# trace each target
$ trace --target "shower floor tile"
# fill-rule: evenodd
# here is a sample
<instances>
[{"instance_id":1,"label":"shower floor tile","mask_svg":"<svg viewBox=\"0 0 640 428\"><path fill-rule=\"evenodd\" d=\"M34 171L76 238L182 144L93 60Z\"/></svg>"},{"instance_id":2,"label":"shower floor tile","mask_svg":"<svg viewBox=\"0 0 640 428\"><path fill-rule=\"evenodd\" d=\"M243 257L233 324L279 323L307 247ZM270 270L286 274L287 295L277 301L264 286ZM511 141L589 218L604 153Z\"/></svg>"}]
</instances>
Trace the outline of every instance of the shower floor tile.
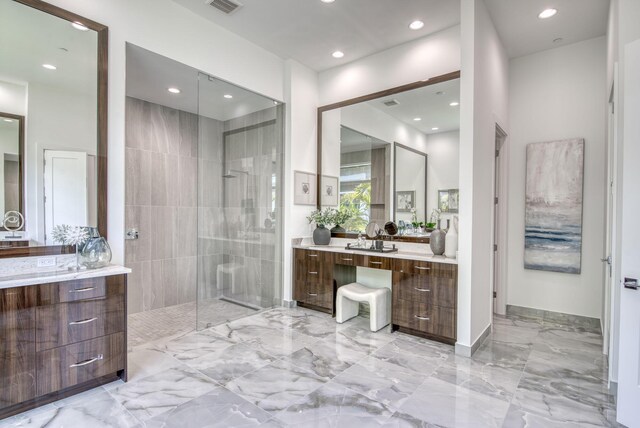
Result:
<instances>
[{"instance_id":1,"label":"shower floor tile","mask_svg":"<svg viewBox=\"0 0 640 428\"><path fill-rule=\"evenodd\" d=\"M259 313L260 311L216 299L210 299L199 302L199 306L194 302L166 307L149 311L132 314L128 316L128 348L130 349L156 340L181 336L196 329L197 317L197 311L200 311L200 329L205 328L228 322L240 318Z\"/></svg>"}]
</instances>

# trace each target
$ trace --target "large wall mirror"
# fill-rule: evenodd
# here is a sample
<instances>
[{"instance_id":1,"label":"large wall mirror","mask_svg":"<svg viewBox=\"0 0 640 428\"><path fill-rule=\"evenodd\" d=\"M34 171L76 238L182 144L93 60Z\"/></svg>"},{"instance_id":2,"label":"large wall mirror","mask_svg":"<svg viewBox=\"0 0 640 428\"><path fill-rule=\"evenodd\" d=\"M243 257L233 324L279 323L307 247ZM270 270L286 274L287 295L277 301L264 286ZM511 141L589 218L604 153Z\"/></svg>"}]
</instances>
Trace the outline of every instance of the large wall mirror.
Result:
<instances>
[{"instance_id":1,"label":"large wall mirror","mask_svg":"<svg viewBox=\"0 0 640 428\"><path fill-rule=\"evenodd\" d=\"M333 236L349 236L363 233L369 221L382 225L391 220L402 226L400 239L420 241L429 235L427 224L439 217L446 228L446 221L457 211L451 196L451 207L443 205L442 191L457 197L459 166L459 122L460 72L454 72L419 82L318 108L318 209L332 207L349 213L349 219L342 226L346 231Z\"/></svg>"},{"instance_id":2,"label":"large wall mirror","mask_svg":"<svg viewBox=\"0 0 640 428\"><path fill-rule=\"evenodd\" d=\"M24 218L24 226L15 232L4 222L0 237L0 257L25 255L54 254L68 250L52 239L52 229L58 224L97 227L102 235L106 235L107 71L107 27L39 0L0 0L0 220L9 211L19 212Z\"/></svg>"}]
</instances>

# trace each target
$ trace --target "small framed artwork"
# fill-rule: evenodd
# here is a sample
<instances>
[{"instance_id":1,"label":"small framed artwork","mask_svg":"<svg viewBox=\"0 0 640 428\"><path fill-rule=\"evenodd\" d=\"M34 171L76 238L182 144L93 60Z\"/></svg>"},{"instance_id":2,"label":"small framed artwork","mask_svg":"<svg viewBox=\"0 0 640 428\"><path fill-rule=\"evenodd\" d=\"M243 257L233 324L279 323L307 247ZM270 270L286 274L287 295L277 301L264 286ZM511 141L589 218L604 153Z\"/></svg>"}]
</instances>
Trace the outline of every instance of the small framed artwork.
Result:
<instances>
[{"instance_id":1,"label":"small framed artwork","mask_svg":"<svg viewBox=\"0 0 640 428\"><path fill-rule=\"evenodd\" d=\"M325 207L331 207L338 206L339 202L339 181L338 177L328 176L323 175L321 179L321 206Z\"/></svg>"},{"instance_id":2,"label":"small framed artwork","mask_svg":"<svg viewBox=\"0 0 640 428\"><path fill-rule=\"evenodd\" d=\"M396 212L410 212L415 206L415 191L396 191Z\"/></svg>"},{"instance_id":3,"label":"small framed artwork","mask_svg":"<svg viewBox=\"0 0 640 428\"><path fill-rule=\"evenodd\" d=\"M438 190L438 208L444 213L458 213L459 207L459 189L447 189L443 190Z\"/></svg>"},{"instance_id":4,"label":"small framed artwork","mask_svg":"<svg viewBox=\"0 0 640 428\"><path fill-rule=\"evenodd\" d=\"M299 205L316 205L317 201L316 191L317 193L316 183L317 177L315 173L304 172L300 171L294 171L294 204Z\"/></svg>"}]
</instances>

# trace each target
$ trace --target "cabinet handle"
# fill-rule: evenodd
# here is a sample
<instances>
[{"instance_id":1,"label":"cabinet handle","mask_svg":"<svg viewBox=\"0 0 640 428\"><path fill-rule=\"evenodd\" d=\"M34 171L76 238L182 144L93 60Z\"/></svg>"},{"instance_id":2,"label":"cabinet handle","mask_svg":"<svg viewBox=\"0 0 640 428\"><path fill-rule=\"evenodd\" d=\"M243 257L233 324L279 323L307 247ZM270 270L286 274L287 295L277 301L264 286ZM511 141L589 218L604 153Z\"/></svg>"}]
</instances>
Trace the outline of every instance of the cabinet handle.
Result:
<instances>
[{"instance_id":1,"label":"cabinet handle","mask_svg":"<svg viewBox=\"0 0 640 428\"><path fill-rule=\"evenodd\" d=\"M426 289L414 287L416 288L413 288L417 291L422 292L430 292L430 289Z\"/></svg>"},{"instance_id":2,"label":"cabinet handle","mask_svg":"<svg viewBox=\"0 0 640 428\"><path fill-rule=\"evenodd\" d=\"M85 287L87 288L75 289L69 290L70 293L78 293L83 292L90 291L95 289L95 287Z\"/></svg>"},{"instance_id":3,"label":"cabinet handle","mask_svg":"<svg viewBox=\"0 0 640 428\"><path fill-rule=\"evenodd\" d=\"M92 317L94 318L84 319L86 320L75 321L69 322L69 325L80 325L89 323L97 320L99 318L95 317Z\"/></svg>"},{"instance_id":4,"label":"cabinet handle","mask_svg":"<svg viewBox=\"0 0 640 428\"><path fill-rule=\"evenodd\" d=\"M309 296L318 296L318 294L316 293L308 293Z\"/></svg>"},{"instance_id":5,"label":"cabinet handle","mask_svg":"<svg viewBox=\"0 0 640 428\"><path fill-rule=\"evenodd\" d=\"M317 272L307 272L312 275L316 275L319 273Z\"/></svg>"},{"instance_id":6,"label":"cabinet handle","mask_svg":"<svg viewBox=\"0 0 640 428\"><path fill-rule=\"evenodd\" d=\"M69 368L81 367L95 362L104 358L102 354L100 354L95 357L90 359L89 359L76 363L70 365Z\"/></svg>"},{"instance_id":7,"label":"cabinet handle","mask_svg":"<svg viewBox=\"0 0 640 428\"><path fill-rule=\"evenodd\" d=\"M351 258L342 258L343 261L353 261L353 259Z\"/></svg>"},{"instance_id":8,"label":"cabinet handle","mask_svg":"<svg viewBox=\"0 0 640 428\"><path fill-rule=\"evenodd\" d=\"M318 255L316 254L310 254L307 256L312 257L318 257Z\"/></svg>"},{"instance_id":9,"label":"cabinet handle","mask_svg":"<svg viewBox=\"0 0 640 428\"><path fill-rule=\"evenodd\" d=\"M420 315L415 315L415 319L416 318L420 320L428 321L431 319L427 317L418 316Z\"/></svg>"},{"instance_id":10,"label":"cabinet handle","mask_svg":"<svg viewBox=\"0 0 640 428\"><path fill-rule=\"evenodd\" d=\"M371 261L370 264L377 265L382 265L382 262L377 262Z\"/></svg>"},{"instance_id":11,"label":"cabinet handle","mask_svg":"<svg viewBox=\"0 0 640 428\"><path fill-rule=\"evenodd\" d=\"M420 270L430 270L430 268L428 267L414 266L415 269Z\"/></svg>"}]
</instances>

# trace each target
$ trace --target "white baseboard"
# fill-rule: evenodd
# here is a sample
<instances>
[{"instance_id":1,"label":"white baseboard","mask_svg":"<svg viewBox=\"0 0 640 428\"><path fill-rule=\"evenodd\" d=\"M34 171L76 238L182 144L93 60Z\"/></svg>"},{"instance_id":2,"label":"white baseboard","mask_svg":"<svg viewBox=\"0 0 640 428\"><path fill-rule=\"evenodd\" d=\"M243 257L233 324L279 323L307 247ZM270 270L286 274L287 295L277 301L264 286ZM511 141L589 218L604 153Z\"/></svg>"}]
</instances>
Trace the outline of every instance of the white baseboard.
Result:
<instances>
[{"instance_id":1,"label":"white baseboard","mask_svg":"<svg viewBox=\"0 0 640 428\"><path fill-rule=\"evenodd\" d=\"M486 327L486 328L483 332L473 344L472 346L468 346L463 344L457 343L455 345L455 354L458 355L470 358L477 350L491 333L491 324Z\"/></svg>"}]
</instances>

